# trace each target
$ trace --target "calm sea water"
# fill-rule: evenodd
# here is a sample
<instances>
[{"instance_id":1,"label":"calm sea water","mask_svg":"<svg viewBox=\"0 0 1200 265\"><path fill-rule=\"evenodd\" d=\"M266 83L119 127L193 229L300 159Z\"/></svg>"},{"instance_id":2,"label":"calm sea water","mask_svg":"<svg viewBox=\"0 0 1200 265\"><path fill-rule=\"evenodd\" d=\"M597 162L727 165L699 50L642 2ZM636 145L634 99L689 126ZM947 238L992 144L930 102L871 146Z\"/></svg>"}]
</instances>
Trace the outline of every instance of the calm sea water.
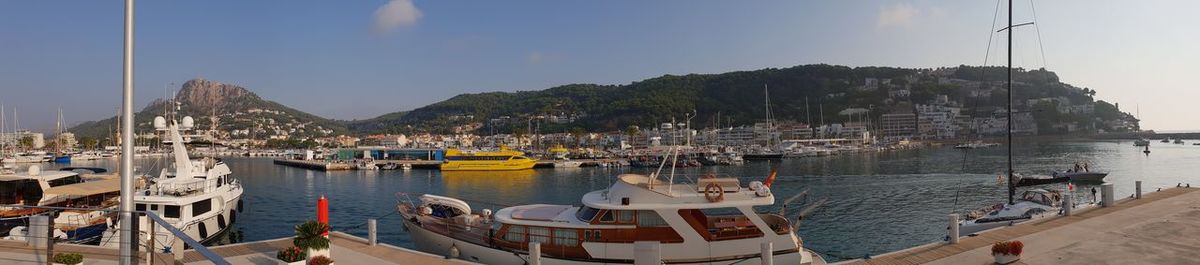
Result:
<instances>
[{"instance_id":1,"label":"calm sea water","mask_svg":"<svg viewBox=\"0 0 1200 265\"><path fill-rule=\"evenodd\" d=\"M772 166L781 173L772 189L780 201L804 190L809 190L809 202L828 197L828 202L804 221L799 232L807 247L820 252L830 261L874 255L943 240L947 215L1005 201L1005 187L996 180L1005 168L1005 146L965 151L946 147L785 160L769 164L765 162L748 163L744 166L710 167L680 170L679 174L694 175L710 173L738 176L744 181L762 180ZM378 218L380 240L399 246L413 245L394 211L399 192L442 194L471 200L473 207L498 209L503 206L535 203L580 204L580 196L587 192L606 188L621 173L648 173L649 169L620 168L541 169L515 173L443 173L435 170L323 172L273 165L270 158L226 158L227 163L244 184L246 212L240 216L233 238L248 241L292 236L292 225L315 218L315 206L318 196L330 198L332 225L335 229L366 237L366 219ZM1129 141L1109 142L1039 140L1020 144L1014 148L1016 171L1028 175L1066 169L1080 161L1090 162L1092 170L1112 172L1106 180L1114 184L1117 198L1129 197L1134 191L1134 181L1141 180L1148 192L1160 187L1172 187L1181 182L1200 185L1200 162L1200 146L1153 143L1151 155L1145 155ZM79 161L74 165L116 167L115 160ZM138 162L140 169L152 169L162 165L160 159L143 159ZM1091 200L1090 185L1077 186L1077 200ZM759 211L778 211L773 206ZM1066 189L1062 185L1049 188Z\"/></svg>"}]
</instances>

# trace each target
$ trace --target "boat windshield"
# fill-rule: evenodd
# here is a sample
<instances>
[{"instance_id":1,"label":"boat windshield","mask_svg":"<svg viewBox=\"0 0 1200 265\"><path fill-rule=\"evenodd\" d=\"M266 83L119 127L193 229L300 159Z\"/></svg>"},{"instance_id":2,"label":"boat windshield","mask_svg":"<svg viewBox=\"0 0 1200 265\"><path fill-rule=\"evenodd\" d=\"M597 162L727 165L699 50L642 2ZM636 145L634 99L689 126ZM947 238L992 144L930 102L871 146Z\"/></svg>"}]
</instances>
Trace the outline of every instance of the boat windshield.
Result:
<instances>
[{"instance_id":1,"label":"boat windshield","mask_svg":"<svg viewBox=\"0 0 1200 265\"><path fill-rule=\"evenodd\" d=\"M585 222L589 222L598 214L599 210L590 207L584 206L579 209L576 214L577 218L581 221Z\"/></svg>"},{"instance_id":2,"label":"boat windshield","mask_svg":"<svg viewBox=\"0 0 1200 265\"><path fill-rule=\"evenodd\" d=\"M22 180L0 181L0 204L7 205L17 204L26 205L36 205L43 196L41 187L36 180L28 179Z\"/></svg>"}]
</instances>

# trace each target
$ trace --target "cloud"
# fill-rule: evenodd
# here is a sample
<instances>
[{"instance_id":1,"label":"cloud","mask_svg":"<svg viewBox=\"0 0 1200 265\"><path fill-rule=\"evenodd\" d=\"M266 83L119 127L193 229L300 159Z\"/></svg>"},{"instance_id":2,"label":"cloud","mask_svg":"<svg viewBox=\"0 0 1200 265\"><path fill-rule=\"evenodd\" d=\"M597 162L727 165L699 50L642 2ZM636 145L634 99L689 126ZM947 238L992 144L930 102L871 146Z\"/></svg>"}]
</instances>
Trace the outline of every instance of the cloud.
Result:
<instances>
[{"instance_id":1,"label":"cloud","mask_svg":"<svg viewBox=\"0 0 1200 265\"><path fill-rule=\"evenodd\" d=\"M920 14L920 10L907 3L899 3L894 5L881 7L879 12L877 25L879 28L898 27L909 27L913 24L913 20Z\"/></svg>"},{"instance_id":2,"label":"cloud","mask_svg":"<svg viewBox=\"0 0 1200 265\"><path fill-rule=\"evenodd\" d=\"M413 4L412 0L389 0L387 3L375 10L373 17L373 31L380 34L391 32L401 27L411 26L416 24L419 19L423 16L422 12Z\"/></svg>"}]
</instances>

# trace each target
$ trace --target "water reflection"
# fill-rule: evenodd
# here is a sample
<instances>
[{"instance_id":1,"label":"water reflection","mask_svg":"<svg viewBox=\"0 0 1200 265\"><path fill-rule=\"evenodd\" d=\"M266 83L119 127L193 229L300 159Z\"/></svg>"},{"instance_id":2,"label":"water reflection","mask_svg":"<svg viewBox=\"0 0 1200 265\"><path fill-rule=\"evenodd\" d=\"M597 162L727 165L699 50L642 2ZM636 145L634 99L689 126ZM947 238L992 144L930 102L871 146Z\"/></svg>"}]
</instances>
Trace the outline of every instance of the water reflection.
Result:
<instances>
[{"instance_id":1,"label":"water reflection","mask_svg":"<svg viewBox=\"0 0 1200 265\"><path fill-rule=\"evenodd\" d=\"M1005 146L964 151L947 147L784 160L771 163L749 163L745 165L679 169L676 174L693 176L708 173L737 176L743 181L762 180L772 167L778 167L780 174L772 190L782 199L808 189L811 199L830 198L827 204L804 221L799 232L808 246L826 253L828 258L874 255L941 240L945 234L945 215L1005 201L1006 185L997 183L996 176L1006 171ZM650 173L652 169L620 168L539 169L507 172L440 172L435 170L355 171L323 172L273 165L269 158L226 158L227 163L246 188L246 213L240 216L237 225L246 240L272 239L292 235L291 225L315 218L315 200L322 195L331 197L331 220L334 228L365 236L365 228L358 228L368 218L379 218L380 241L401 246L412 246L394 215L397 192L434 193L470 199L473 208L497 208L475 202L487 202L504 205L542 203L578 205L583 193L607 188L620 173ZM1014 164L1018 173L1043 175L1069 168L1076 162L1089 161L1093 170L1111 172L1105 180L1114 183L1118 199L1132 195L1134 180L1144 181L1144 191L1183 183L1200 184L1194 173L1200 170L1200 146L1152 143L1150 156L1145 155L1129 141L1115 142L1074 141L1044 139L1036 141L1019 141L1014 150ZM137 160L140 171L157 173L161 157ZM116 160L77 161L76 166L116 167ZM1079 185L1075 194L1078 201L1090 201L1092 185ZM1064 184L1041 187L1065 190ZM778 206L760 210L778 211Z\"/></svg>"}]
</instances>

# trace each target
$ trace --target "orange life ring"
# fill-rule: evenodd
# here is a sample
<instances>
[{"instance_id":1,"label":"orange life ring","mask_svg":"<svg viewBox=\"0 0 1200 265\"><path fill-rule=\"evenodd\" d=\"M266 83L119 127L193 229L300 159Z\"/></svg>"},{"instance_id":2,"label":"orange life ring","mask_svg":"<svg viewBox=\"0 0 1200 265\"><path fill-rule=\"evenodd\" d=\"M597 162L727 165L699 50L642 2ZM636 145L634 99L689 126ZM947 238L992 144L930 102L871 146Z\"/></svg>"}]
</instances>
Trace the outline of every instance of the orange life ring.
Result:
<instances>
[{"instance_id":1,"label":"orange life ring","mask_svg":"<svg viewBox=\"0 0 1200 265\"><path fill-rule=\"evenodd\" d=\"M704 192L706 199L710 202L719 202L723 200L724 196L724 192L723 187L714 183L710 183L705 187Z\"/></svg>"}]
</instances>

